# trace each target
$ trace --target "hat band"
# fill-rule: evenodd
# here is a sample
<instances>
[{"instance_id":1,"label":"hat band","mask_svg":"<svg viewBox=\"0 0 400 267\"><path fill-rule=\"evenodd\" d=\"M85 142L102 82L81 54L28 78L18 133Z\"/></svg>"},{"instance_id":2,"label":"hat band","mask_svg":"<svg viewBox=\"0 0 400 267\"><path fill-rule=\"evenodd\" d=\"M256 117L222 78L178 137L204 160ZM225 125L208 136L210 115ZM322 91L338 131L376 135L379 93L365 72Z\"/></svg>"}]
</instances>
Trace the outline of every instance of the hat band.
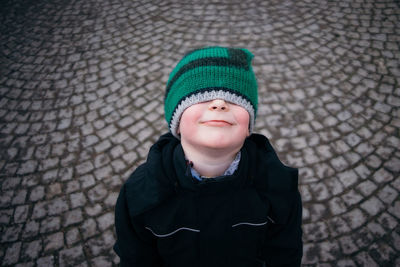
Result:
<instances>
[{"instance_id":1,"label":"hat band","mask_svg":"<svg viewBox=\"0 0 400 267\"><path fill-rule=\"evenodd\" d=\"M222 99L226 101L240 106L244 108L248 112L250 117L249 124L249 129L251 133L254 127L255 115L254 108L251 103L251 102L239 95L232 92L228 91L224 88L223 89L215 88L210 88L209 90L205 89L197 93L192 94L183 99L178 105L175 110L172 116L170 123L170 131L175 137L179 138L177 133L179 125L180 120L183 113L187 108L193 105L198 103L210 101L216 99Z\"/></svg>"}]
</instances>

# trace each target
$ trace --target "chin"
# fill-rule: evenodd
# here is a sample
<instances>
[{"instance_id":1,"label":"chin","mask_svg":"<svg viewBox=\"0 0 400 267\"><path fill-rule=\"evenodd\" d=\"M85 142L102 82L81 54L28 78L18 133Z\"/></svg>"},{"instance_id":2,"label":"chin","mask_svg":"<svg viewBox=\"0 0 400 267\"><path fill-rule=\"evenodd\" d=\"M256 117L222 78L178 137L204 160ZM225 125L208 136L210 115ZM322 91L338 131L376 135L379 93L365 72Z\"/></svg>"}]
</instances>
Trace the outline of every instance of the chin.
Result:
<instances>
[{"instance_id":1,"label":"chin","mask_svg":"<svg viewBox=\"0 0 400 267\"><path fill-rule=\"evenodd\" d=\"M217 149L237 148L242 146L245 138L242 139L244 140L233 140L230 138L226 136L210 136L210 135L204 140L203 141L203 145L206 147Z\"/></svg>"},{"instance_id":2,"label":"chin","mask_svg":"<svg viewBox=\"0 0 400 267\"><path fill-rule=\"evenodd\" d=\"M219 142L206 142L202 144L204 145L203 146L208 148L217 149L224 149L228 148L232 146L232 144L227 144Z\"/></svg>"}]
</instances>

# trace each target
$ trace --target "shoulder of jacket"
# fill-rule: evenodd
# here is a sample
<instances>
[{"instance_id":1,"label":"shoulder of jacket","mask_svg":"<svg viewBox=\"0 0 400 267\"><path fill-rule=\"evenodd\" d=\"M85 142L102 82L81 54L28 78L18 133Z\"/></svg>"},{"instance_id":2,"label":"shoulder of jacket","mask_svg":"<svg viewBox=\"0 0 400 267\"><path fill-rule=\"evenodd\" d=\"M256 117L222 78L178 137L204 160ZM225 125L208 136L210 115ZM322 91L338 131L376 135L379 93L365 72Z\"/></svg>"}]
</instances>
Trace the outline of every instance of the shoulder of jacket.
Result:
<instances>
[{"instance_id":1,"label":"shoulder of jacket","mask_svg":"<svg viewBox=\"0 0 400 267\"><path fill-rule=\"evenodd\" d=\"M163 163L163 158L162 151L164 146L168 144L170 136L165 135L160 138L158 142L151 147L148 156L147 161L136 168L124 184L121 190L124 190L124 193L129 211L131 216L135 216L148 210L156 206L168 197L175 192L174 184L167 176Z\"/></svg>"},{"instance_id":2,"label":"shoulder of jacket","mask_svg":"<svg viewBox=\"0 0 400 267\"><path fill-rule=\"evenodd\" d=\"M270 208L270 212L269 216L278 224L285 224L287 221L291 213L293 208L298 200L298 169L289 167L283 164L278 157L267 138L261 135L255 135L253 134L249 140L247 147L250 151L250 169L252 169L254 174L254 185L257 191L262 197Z\"/></svg>"},{"instance_id":3,"label":"shoulder of jacket","mask_svg":"<svg viewBox=\"0 0 400 267\"><path fill-rule=\"evenodd\" d=\"M283 193L297 190L298 184L298 169L287 166L281 162L267 137L259 134L252 134L249 138L247 146L250 151L250 159L252 167L255 171L255 179L256 185L262 189L272 192Z\"/></svg>"}]
</instances>

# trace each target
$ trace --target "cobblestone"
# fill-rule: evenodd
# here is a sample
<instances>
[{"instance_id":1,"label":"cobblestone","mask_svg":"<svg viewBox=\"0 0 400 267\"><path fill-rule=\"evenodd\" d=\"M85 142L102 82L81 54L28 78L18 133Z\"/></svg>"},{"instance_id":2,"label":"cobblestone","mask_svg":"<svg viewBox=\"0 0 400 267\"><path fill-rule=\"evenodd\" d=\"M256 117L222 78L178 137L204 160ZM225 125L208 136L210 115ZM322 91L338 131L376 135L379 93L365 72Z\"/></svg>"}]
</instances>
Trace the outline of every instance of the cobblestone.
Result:
<instances>
[{"instance_id":1,"label":"cobblestone","mask_svg":"<svg viewBox=\"0 0 400 267\"><path fill-rule=\"evenodd\" d=\"M303 201L304 249L303 266L395 266L400 264L399 226L400 214L400 109L400 36L400 7L395 0L323 1L306 0L290 1L194 1L147 2L142 0L128 1L77 1L61 4L56 1L5 1L0 12L0 193L0 261L3 266L117 266L119 261L111 247L115 239L113 210L120 187L132 170L145 160L149 147L167 130L163 115L163 92L169 73L183 52L203 45L228 45L249 48L255 55L254 69L258 77L260 102L255 131L266 134L284 163L300 168L300 189Z\"/></svg>"},{"instance_id":2,"label":"cobblestone","mask_svg":"<svg viewBox=\"0 0 400 267\"><path fill-rule=\"evenodd\" d=\"M40 239L39 240L35 240L31 242L25 243L22 244L21 257L21 258L30 260L32 259L36 259L39 255L39 254L42 249L42 243Z\"/></svg>"},{"instance_id":3,"label":"cobblestone","mask_svg":"<svg viewBox=\"0 0 400 267\"><path fill-rule=\"evenodd\" d=\"M44 240L44 251L49 252L47 251L52 251L60 249L64 246L64 236L62 232L60 232L47 236Z\"/></svg>"},{"instance_id":4,"label":"cobblestone","mask_svg":"<svg viewBox=\"0 0 400 267\"><path fill-rule=\"evenodd\" d=\"M41 233L46 233L55 231L60 229L61 227L61 221L60 217L48 217L41 221L40 232Z\"/></svg>"},{"instance_id":5,"label":"cobblestone","mask_svg":"<svg viewBox=\"0 0 400 267\"><path fill-rule=\"evenodd\" d=\"M2 262L6 265L11 265L17 263L19 258L22 242L17 242L15 243L14 243L9 247L7 249L4 257Z\"/></svg>"},{"instance_id":6,"label":"cobblestone","mask_svg":"<svg viewBox=\"0 0 400 267\"><path fill-rule=\"evenodd\" d=\"M88 264L82 264L84 261L85 257L82 246L77 246L68 249L64 249L59 252L60 257L59 260L59 266L70 266L80 264L84 266Z\"/></svg>"}]
</instances>

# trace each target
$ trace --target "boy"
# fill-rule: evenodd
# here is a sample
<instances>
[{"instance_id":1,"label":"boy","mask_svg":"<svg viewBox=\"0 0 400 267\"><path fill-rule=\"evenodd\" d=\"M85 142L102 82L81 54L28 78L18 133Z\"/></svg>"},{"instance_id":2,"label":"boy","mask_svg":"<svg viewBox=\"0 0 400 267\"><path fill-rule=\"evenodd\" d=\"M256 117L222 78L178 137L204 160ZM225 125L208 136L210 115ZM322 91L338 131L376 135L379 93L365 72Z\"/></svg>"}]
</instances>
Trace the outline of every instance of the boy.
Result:
<instances>
[{"instance_id":1,"label":"boy","mask_svg":"<svg viewBox=\"0 0 400 267\"><path fill-rule=\"evenodd\" d=\"M257 83L251 65L253 55L247 50L221 47L206 47L187 54L177 65L170 75L165 96L165 115L171 132L164 135L151 148L146 162L137 168L122 188L117 201L115 213L117 240L114 248L121 260L121 266L146 267L156 266L187 267L199 266L212 267L300 266L302 254L302 233L301 228L302 206L297 184L298 174L297 170L285 166L280 162L266 137L252 133L257 109Z\"/></svg>"}]
</instances>

